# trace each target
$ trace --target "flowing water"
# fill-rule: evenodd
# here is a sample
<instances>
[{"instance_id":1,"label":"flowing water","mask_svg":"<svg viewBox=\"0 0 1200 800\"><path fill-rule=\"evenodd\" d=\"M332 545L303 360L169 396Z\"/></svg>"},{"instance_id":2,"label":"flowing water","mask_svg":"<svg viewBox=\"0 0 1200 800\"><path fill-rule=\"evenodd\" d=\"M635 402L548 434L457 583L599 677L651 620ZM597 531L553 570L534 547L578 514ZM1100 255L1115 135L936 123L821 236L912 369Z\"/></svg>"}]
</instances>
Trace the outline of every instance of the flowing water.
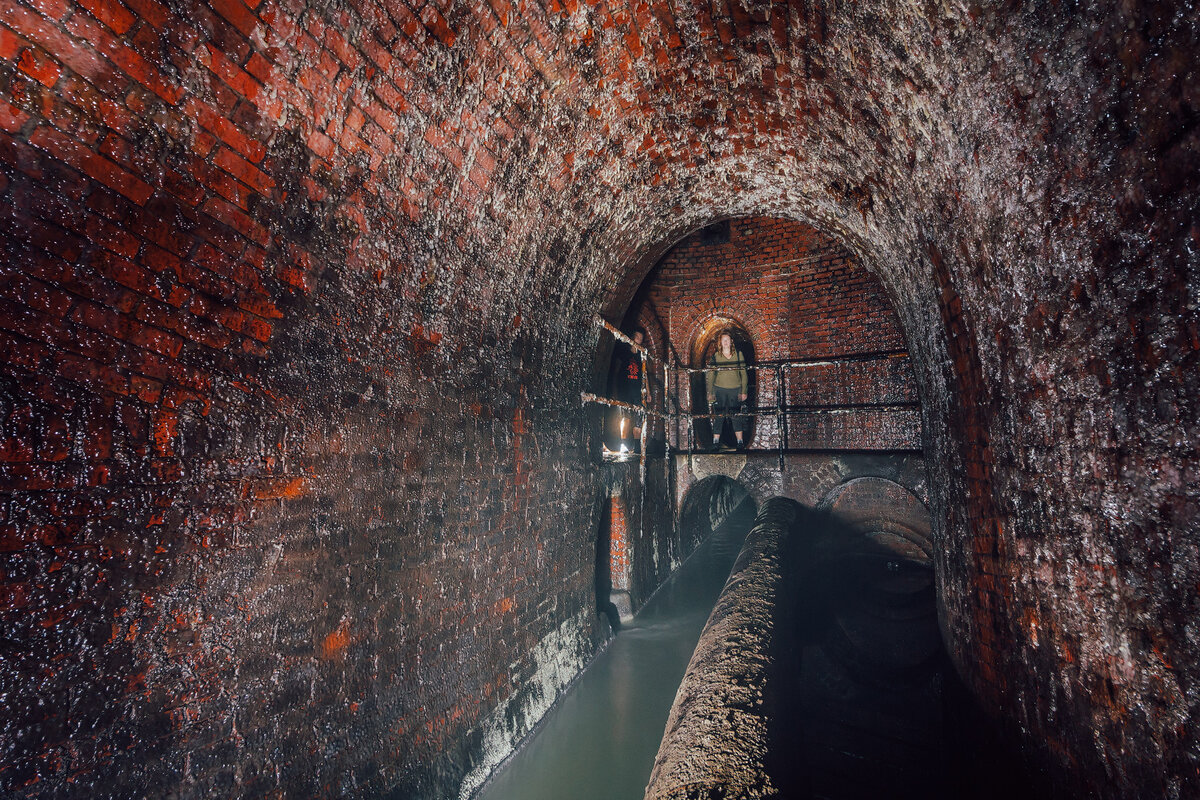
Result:
<instances>
[{"instance_id":1,"label":"flowing water","mask_svg":"<svg viewBox=\"0 0 1200 800\"><path fill-rule=\"evenodd\" d=\"M1050 797L1043 778L1027 771L1019 758L959 686L940 647L931 579L884 559L877 564L859 559L846 569L824 566L824 580L808 579L817 592L803 607L820 610L816 638L802 647L785 718L789 723L775 746L787 752L780 778L792 786L787 795L818 800L867 800L878 797L920 800L1028 798L1034 800ZM523 746L474 797L481 800L642 800L673 699L704 625L752 523L752 504L743 502L689 558L599 655ZM722 518L737 501L721 487L714 487L688 518Z\"/></svg>"},{"instance_id":2,"label":"flowing water","mask_svg":"<svg viewBox=\"0 0 1200 800\"><path fill-rule=\"evenodd\" d=\"M475 797L484 800L641 800L645 789L672 702L703 627L736 558L753 514L738 514L711 535L620 632L550 712L539 729Z\"/></svg>"}]
</instances>

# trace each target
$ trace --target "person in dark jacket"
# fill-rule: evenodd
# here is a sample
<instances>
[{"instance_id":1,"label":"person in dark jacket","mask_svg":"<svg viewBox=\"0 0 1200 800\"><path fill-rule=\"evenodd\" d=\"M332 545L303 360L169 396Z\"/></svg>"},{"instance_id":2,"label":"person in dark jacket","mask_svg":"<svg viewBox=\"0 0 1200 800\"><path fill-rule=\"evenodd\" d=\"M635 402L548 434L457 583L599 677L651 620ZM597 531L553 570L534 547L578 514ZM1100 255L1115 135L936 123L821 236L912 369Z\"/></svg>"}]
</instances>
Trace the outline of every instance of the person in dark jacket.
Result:
<instances>
[{"instance_id":1,"label":"person in dark jacket","mask_svg":"<svg viewBox=\"0 0 1200 800\"><path fill-rule=\"evenodd\" d=\"M643 374L644 366L640 351L618 342L615 364L615 389L616 399L622 402L639 406L643 406ZM618 413L616 422L621 445L625 445L630 451L636 451L640 443L641 432L640 419L634 414L622 409ZM644 331L636 328L631 337L636 345L642 346L644 341Z\"/></svg>"}]
</instances>

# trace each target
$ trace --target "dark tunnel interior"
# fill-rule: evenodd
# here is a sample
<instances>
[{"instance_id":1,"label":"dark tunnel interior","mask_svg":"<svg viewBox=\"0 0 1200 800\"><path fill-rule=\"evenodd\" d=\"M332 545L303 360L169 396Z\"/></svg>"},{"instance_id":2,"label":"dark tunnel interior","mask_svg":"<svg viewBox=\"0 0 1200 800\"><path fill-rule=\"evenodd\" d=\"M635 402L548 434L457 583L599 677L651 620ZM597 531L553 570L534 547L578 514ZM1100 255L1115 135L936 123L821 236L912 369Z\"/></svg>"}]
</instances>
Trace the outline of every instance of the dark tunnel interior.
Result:
<instances>
[{"instance_id":1,"label":"dark tunnel interior","mask_svg":"<svg viewBox=\"0 0 1200 800\"><path fill-rule=\"evenodd\" d=\"M759 511L780 498L831 517L842 531L814 551L795 685L796 735L815 791L970 791L1100 799L1200 797L1200 300L1198 8L1195 0L979 3L942 0L0 0L0 795L15 798L471 798L699 547L740 486ZM641 404L611 404L618 344L636 357ZM712 353L726 331L734 345L718 381Z\"/></svg>"},{"instance_id":2,"label":"dark tunnel interior","mask_svg":"<svg viewBox=\"0 0 1200 800\"><path fill-rule=\"evenodd\" d=\"M883 796L899 798L951 798L1054 797L1053 779L1023 752L1019 741L989 719L966 692L948 656L939 630L931 558L916 547L881 543L878 533L845 526L834 514L816 523L821 531L799 569L794 641L780 657L780 669L788 673L775 741L774 764L786 796L841 800L861 800ZM886 519L887 507L877 510Z\"/></svg>"}]
</instances>

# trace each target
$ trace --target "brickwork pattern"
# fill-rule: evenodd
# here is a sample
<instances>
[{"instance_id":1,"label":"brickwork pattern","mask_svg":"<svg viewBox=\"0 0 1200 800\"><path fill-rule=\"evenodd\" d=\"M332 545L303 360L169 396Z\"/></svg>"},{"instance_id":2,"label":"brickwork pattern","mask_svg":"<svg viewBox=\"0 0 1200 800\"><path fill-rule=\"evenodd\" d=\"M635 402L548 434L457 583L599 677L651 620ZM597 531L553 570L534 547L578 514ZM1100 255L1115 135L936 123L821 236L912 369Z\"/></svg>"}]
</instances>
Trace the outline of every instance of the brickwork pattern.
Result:
<instances>
[{"instance_id":1,"label":"brickwork pattern","mask_svg":"<svg viewBox=\"0 0 1200 800\"><path fill-rule=\"evenodd\" d=\"M609 555L613 589L628 591L630 587L628 542L629 534L625 511L624 500L619 496L612 496L610 510L610 551Z\"/></svg>"},{"instance_id":2,"label":"brickwork pattern","mask_svg":"<svg viewBox=\"0 0 1200 800\"><path fill-rule=\"evenodd\" d=\"M498 762L596 648L604 632L593 619L594 541L604 497L577 397L595 384L595 310L619 320L645 275L673 243L716 219L766 214L808 221L838 240L879 279L901 322L919 390L943 620L959 670L1084 796L1190 796L1200 793L1200 556L1193 531L1200 512L1200 278L1197 271L1196 3L978 6L862 2L680 3L334 0L0 0L0 422L0 694L0 792L19 797L460 796Z\"/></svg>"},{"instance_id":3,"label":"brickwork pattern","mask_svg":"<svg viewBox=\"0 0 1200 800\"><path fill-rule=\"evenodd\" d=\"M819 363L788 368L781 373L769 368L756 372L757 391L750 404L768 408L776 404L781 380L785 387L784 402L789 405L907 404L908 408L851 410L788 416L788 446L794 448L884 450L921 448L921 430L914 378L896 316L880 284L843 246L810 226L786 219L756 217L729 220L729 241L710 244L702 230L679 243L656 266L642 295L658 319L666 318L674 354L686 359L685 366L699 367L696 342L711 340L713 320L728 320L747 333L753 342L755 362L808 359L830 359ZM756 419L754 445L766 449L782 442L781 425L774 414ZM704 402L698 377L691 377L692 389L679 380L684 402ZM896 357L867 361L845 360L850 357L895 351ZM676 435L675 446L687 447L686 432Z\"/></svg>"}]
</instances>

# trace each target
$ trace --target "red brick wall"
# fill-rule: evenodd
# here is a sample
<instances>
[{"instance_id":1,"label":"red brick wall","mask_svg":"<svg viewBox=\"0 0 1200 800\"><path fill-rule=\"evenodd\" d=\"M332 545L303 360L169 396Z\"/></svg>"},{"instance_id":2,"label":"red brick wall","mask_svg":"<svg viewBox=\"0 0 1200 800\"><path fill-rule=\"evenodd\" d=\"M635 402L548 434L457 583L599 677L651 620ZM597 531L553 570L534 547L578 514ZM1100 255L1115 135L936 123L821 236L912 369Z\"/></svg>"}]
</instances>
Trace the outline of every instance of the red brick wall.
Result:
<instances>
[{"instance_id":1,"label":"red brick wall","mask_svg":"<svg viewBox=\"0 0 1200 800\"><path fill-rule=\"evenodd\" d=\"M688 345L702 323L711 315L731 316L759 334L755 343L763 358L831 357L864 352L905 348L899 324L880 283L831 237L805 224L779 218L759 217L730 220L729 242L709 245L701 231L682 241L665 256L654 278L663 296L668 299L673 338L680 344Z\"/></svg>"},{"instance_id":2,"label":"red brick wall","mask_svg":"<svg viewBox=\"0 0 1200 800\"><path fill-rule=\"evenodd\" d=\"M788 415L788 447L811 449L910 450L922 447L915 382L896 315L880 284L843 246L810 226L785 219L757 217L731 220L727 243L711 243L702 230L684 240L664 256L649 277L642 317L668 321L671 351L687 366L701 366L697 342L710 342L722 326L713 327L713 320L728 320L750 336L755 362L827 359L821 363L785 370L786 404L834 406L884 405L888 408L862 408L833 414L812 412ZM757 373L757 395L750 404L769 409L776 403L777 379L774 370ZM774 447L782 439L773 413L757 420L754 442L757 447ZM893 356L860 362L850 358L890 352ZM686 428L676 445L686 447Z\"/></svg>"},{"instance_id":3,"label":"red brick wall","mask_svg":"<svg viewBox=\"0 0 1200 800\"><path fill-rule=\"evenodd\" d=\"M890 0L838 4L411 3L380 0L0 0L0 492L0 692L0 792L19 796L456 796L502 757L595 649L594 540L604 495L578 402L598 350L592 312L623 313L643 277L671 243L714 218L772 215L817 221L881 278L904 330L921 396L943 618L959 671L998 714L1048 747L1069 785L1106 797L1197 795L1197 553L1197 275L1194 3L1057 6L901 7Z\"/></svg>"},{"instance_id":4,"label":"red brick wall","mask_svg":"<svg viewBox=\"0 0 1200 800\"><path fill-rule=\"evenodd\" d=\"M612 588L619 591L628 591L630 587L628 541L629 532L626 518L624 500L620 495L611 497L610 507L611 533L610 566L612 581Z\"/></svg>"},{"instance_id":5,"label":"red brick wall","mask_svg":"<svg viewBox=\"0 0 1200 800\"><path fill-rule=\"evenodd\" d=\"M474 203L517 131L476 101L478 119L415 118L439 103L429 64L456 39L440 11L361 1L336 10L319 3L14 0L0 4L0 225L5 258L0 279L0 354L4 359L0 487L0 619L6 632L0 683L7 699L0 745L0 792L6 796L160 796L184 785L195 796L343 796L356 793L441 797L454 790L480 754L480 723L499 708L524 732L570 675L546 674L536 646L552 641L555 661L581 668L603 635L594 615L591 535L598 517L594 466L561 454L582 440L577 407L561 404L580 384L544 377L546 350L566 347L547 322L477 286L482 232L453 240L437 232L438 220ZM563 254L550 266L535 254L540 283L557 281ZM480 35L500 23L485 5L473 10Z\"/></svg>"}]
</instances>

